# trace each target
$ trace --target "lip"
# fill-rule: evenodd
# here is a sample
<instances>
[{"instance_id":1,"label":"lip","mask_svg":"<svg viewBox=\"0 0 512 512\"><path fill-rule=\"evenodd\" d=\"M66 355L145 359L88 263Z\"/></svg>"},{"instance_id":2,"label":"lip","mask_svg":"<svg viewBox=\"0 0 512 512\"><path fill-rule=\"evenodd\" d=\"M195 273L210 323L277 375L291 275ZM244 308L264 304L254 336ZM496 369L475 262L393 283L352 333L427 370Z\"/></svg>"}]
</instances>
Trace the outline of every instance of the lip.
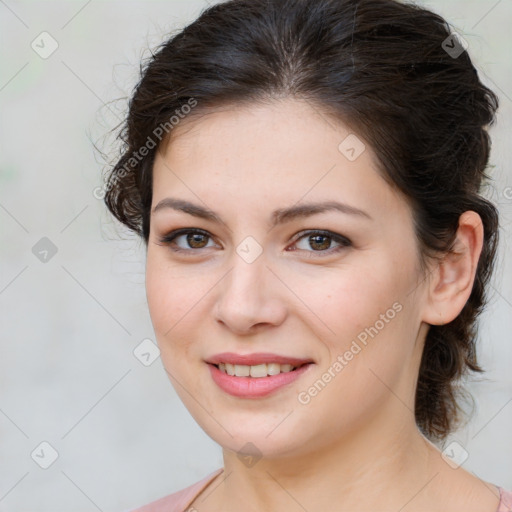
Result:
<instances>
[{"instance_id":1,"label":"lip","mask_svg":"<svg viewBox=\"0 0 512 512\"><path fill-rule=\"evenodd\" d=\"M300 366L309 363L313 363L314 361L310 359L297 358L270 353L266 353L238 354L230 352L223 352L215 355L207 359L206 362L212 365L217 365L220 363L225 363L254 366L255 365L271 363L290 364L293 366Z\"/></svg>"},{"instance_id":2,"label":"lip","mask_svg":"<svg viewBox=\"0 0 512 512\"><path fill-rule=\"evenodd\" d=\"M298 379L311 368L315 364L313 362L304 364L295 370L270 376L257 378L253 377L241 377L231 376L217 368L213 363L209 363L208 365L213 381L225 392L233 396L241 398L259 398L264 397L273 393Z\"/></svg>"}]
</instances>

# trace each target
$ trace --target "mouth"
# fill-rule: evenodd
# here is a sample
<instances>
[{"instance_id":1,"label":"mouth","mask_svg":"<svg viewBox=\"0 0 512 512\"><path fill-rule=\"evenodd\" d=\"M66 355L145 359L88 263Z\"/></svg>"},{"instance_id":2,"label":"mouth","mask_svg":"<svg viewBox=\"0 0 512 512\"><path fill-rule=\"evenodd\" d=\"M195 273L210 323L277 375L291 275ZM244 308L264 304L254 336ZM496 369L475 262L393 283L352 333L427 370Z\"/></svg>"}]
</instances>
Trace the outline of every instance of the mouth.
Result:
<instances>
[{"instance_id":1,"label":"mouth","mask_svg":"<svg viewBox=\"0 0 512 512\"><path fill-rule=\"evenodd\" d=\"M293 365L289 363L281 364L276 362L256 364L257 365L234 364L225 362L221 362L217 364L209 363L217 368L221 372L230 376L235 377L263 378L278 375L284 373L289 373L294 372L306 365L312 364L312 362L306 362Z\"/></svg>"},{"instance_id":2,"label":"mouth","mask_svg":"<svg viewBox=\"0 0 512 512\"><path fill-rule=\"evenodd\" d=\"M217 353L204 361L217 366L221 364L240 366L259 366L263 364L271 365L276 364L283 366L290 365L293 369L307 363L313 363L313 359L301 358L270 353L263 353L241 354L231 352Z\"/></svg>"},{"instance_id":3,"label":"mouth","mask_svg":"<svg viewBox=\"0 0 512 512\"><path fill-rule=\"evenodd\" d=\"M242 364L235 364L221 361L216 363L208 362L211 378L218 388L229 395L239 398L248 399L260 399L286 389L305 374L309 374L309 370L316 364L311 361L306 361L293 364L272 362L252 365Z\"/></svg>"}]
</instances>

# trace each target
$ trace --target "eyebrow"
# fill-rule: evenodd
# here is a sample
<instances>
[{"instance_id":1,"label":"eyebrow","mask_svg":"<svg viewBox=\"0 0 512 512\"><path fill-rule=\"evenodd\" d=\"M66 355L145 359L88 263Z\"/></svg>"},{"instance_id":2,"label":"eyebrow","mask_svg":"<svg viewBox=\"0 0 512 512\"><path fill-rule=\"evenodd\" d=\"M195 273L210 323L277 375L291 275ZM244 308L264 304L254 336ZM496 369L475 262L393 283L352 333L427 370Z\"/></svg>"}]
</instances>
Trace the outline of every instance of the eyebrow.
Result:
<instances>
[{"instance_id":1,"label":"eyebrow","mask_svg":"<svg viewBox=\"0 0 512 512\"><path fill-rule=\"evenodd\" d=\"M325 201L327 202L306 203L276 210L272 212L270 223L272 227L277 225L286 223L298 218L303 218L329 211L338 211L344 214L358 216L373 220L371 216L366 212L355 207L335 201ZM185 200L168 197L160 201L152 210L153 214L159 211L167 208L186 213L190 215L214 222L219 223L226 224L221 217L212 210Z\"/></svg>"}]
</instances>

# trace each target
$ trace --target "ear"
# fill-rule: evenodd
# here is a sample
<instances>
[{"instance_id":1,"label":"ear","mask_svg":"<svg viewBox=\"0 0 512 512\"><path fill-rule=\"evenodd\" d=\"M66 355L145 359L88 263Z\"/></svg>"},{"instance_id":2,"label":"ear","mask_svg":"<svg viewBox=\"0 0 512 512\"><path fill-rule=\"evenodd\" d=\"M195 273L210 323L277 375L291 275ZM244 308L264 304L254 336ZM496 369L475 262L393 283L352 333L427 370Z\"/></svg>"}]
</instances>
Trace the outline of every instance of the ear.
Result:
<instances>
[{"instance_id":1,"label":"ear","mask_svg":"<svg viewBox=\"0 0 512 512\"><path fill-rule=\"evenodd\" d=\"M460 217L453 250L443 256L441 260L437 262L431 276L428 292L428 299L422 321L432 325L445 325L455 319L462 310L470 296L475 278L477 266L482 249L484 232L481 218L475 211L466 211Z\"/></svg>"}]
</instances>

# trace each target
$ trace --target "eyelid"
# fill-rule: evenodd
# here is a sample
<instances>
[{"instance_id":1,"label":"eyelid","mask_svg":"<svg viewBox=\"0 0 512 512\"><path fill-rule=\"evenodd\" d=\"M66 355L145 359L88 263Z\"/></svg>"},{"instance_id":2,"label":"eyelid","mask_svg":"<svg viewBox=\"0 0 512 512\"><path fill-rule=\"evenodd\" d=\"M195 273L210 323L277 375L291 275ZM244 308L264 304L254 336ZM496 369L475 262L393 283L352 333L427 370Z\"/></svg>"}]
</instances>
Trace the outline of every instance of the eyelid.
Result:
<instances>
[{"instance_id":1,"label":"eyelid","mask_svg":"<svg viewBox=\"0 0 512 512\"><path fill-rule=\"evenodd\" d=\"M180 228L172 231L160 237L159 238L159 245L171 245L174 241L178 237L192 233L193 234L199 234L203 235L208 238L214 240L213 235L207 231L199 228ZM197 252L206 248L196 249L184 249L177 247L179 248L172 248L173 252L190 253Z\"/></svg>"},{"instance_id":2,"label":"eyelid","mask_svg":"<svg viewBox=\"0 0 512 512\"><path fill-rule=\"evenodd\" d=\"M299 232L294 235L292 245L296 243L307 236L318 235L325 236L331 239L340 246L321 251L309 251L300 249L298 250L309 253L313 253L310 257L318 257L315 254L319 257L336 253L343 249L350 247L353 245L350 239L338 233L329 230L315 229L307 229ZM201 234L214 241L215 237L207 231L199 228L181 228L170 232L159 238L159 245L166 245L170 246L174 241L178 237L192 233L197 234ZM196 249L193 248L185 249L178 247L173 247L171 250L178 253L192 254L201 252L202 250L212 248L207 247ZM290 253L298 249L294 249Z\"/></svg>"},{"instance_id":3,"label":"eyelid","mask_svg":"<svg viewBox=\"0 0 512 512\"><path fill-rule=\"evenodd\" d=\"M316 234L325 236L333 239L334 240L347 245L351 245L353 243L348 238L342 235L332 231L323 229L307 229L297 233L294 237L294 243L298 241L302 238L307 235L314 235Z\"/></svg>"},{"instance_id":4,"label":"eyelid","mask_svg":"<svg viewBox=\"0 0 512 512\"><path fill-rule=\"evenodd\" d=\"M315 229L308 229L300 232L295 235L292 245L294 245L302 239L308 236L320 235L329 238L340 245L323 251L304 250L298 249L299 250L306 253L308 258L317 258L326 257L338 254L343 250L352 247L353 245L350 239L338 233L329 230ZM291 252L297 251L297 249L293 249Z\"/></svg>"}]
</instances>

